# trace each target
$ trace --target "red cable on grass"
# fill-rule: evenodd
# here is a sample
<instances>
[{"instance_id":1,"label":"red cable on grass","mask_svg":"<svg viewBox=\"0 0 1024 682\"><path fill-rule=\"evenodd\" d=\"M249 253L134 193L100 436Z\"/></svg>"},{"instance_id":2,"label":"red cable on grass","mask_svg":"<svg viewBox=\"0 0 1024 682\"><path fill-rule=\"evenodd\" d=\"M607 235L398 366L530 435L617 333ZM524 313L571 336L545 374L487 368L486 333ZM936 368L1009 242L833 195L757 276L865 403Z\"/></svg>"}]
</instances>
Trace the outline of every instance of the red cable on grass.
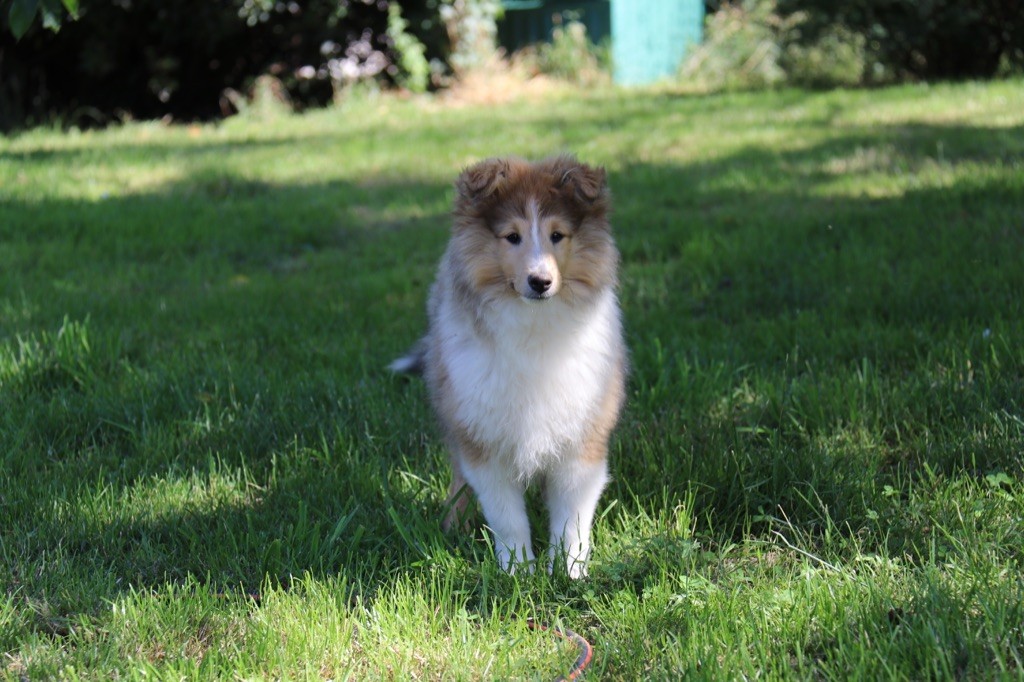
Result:
<instances>
[{"instance_id":1,"label":"red cable on grass","mask_svg":"<svg viewBox=\"0 0 1024 682\"><path fill-rule=\"evenodd\" d=\"M532 629L550 632L561 638L574 644L580 651L579 655L571 667L567 676L560 676L556 678L556 682L571 682L579 678L592 661L593 655L593 646L579 634L571 630L548 625L528 619L528 626Z\"/></svg>"}]
</instances>

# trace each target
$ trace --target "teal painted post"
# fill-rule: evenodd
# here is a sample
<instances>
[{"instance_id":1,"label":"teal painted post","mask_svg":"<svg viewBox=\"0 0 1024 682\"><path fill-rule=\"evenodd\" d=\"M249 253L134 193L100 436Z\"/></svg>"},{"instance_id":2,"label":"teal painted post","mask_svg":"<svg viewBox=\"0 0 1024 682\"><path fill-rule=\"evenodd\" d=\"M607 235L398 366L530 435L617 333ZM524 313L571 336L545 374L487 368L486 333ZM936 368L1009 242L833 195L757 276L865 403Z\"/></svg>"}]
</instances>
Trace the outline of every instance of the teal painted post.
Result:
<instances>
[{"instance_id":1,"label":"teal painted post","mask_svg":"<svg viewBox=\"0 0 1024 682\"><path fill-rule=\"evenodd\" d=\"M615 83L626 85L639 85L651 83L676 74L689 46L701 41L704 12L704 0L611 0L612 50Z\"/></svg>"}]
</instances>

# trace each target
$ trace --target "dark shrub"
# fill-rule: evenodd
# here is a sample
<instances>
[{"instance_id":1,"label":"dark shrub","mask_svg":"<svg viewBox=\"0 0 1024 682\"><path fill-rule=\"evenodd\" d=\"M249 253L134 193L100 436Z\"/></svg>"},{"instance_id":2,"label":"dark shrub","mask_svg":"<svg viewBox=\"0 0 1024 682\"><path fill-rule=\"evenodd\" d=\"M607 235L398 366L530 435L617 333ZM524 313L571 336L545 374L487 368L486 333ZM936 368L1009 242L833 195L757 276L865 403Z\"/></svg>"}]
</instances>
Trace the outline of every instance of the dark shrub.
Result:
<instances>
[{"instance_id":1,"label":"dark shrub","mask_svg":"<svg viewBox=\"0 0 1024 682\"><path fill-rule=\"evenodd\" d=\"M779 10L783 15L806 12L806 21L802 22L800 42L813 43L832 27L841 26L864 36L869 59L884 66L889 77L931 79L984 78L994 76L1004 60L1021 61L1024 49L1024 11L1019 0L854 0L840 2L830 0L779 0ZM869 81L872 74L864 74Z\"/></svg>"},{"instance_id":2,"label":"dark shrub","mask_svg":"<svg viewBox=\"0 0 1024 682\"><path fill-rule=\"evenodd\" d=\"M0 130L57 115L67 123L104 122L119 115L146 119L169 114L180 119L206 118L222 114L229 101L222 96L227 87L244 92L256 77L266 73L280 78L292 102L302 107L327 103L338 83L363 76L389 79L396 74L394 42L387 34L388 0L176 0L82 0L78 20L65 23L56 34L36 23L19 42L7 31L0 31ZM422 30L437 44L436 0L402 3L411 31ZM0 0L0 11L11 1Z\"/></svg>"}]
</instances>

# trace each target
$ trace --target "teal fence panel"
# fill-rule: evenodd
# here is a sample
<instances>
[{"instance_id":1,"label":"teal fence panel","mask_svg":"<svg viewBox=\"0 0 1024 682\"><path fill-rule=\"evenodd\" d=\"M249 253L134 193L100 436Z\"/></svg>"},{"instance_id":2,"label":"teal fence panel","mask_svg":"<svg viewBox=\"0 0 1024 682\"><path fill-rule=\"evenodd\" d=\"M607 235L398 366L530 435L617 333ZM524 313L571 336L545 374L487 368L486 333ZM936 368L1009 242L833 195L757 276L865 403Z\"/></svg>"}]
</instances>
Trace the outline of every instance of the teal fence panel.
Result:
<instances>
[{"instance_id":1,"label":"teal fence panel","mask_svg":"<svg viewBox=\"0 0 1024 682\"><path fill-rule=\"evenodd\" d=\"M704 0L647 0L643 1L611 0L612 50L615 82L624 85L638 85L650 83L676 74L689 47L701 41L704 12Z\"/></svg>"},{"instance_id":2,"label":"teal fence panel","mask_svg":"<svg viewBox=\"0 0 1024 682\"><path fill-rule=\"evenodd\" d=\"M609 36L611 40L615 82L624 85L642 85L675 75L689 47L701 41L704 16L704 0L504 0L505 15L498 25L500 44L510 51L535 43L550 41L555 26L571 17L584 23L591 41L598 43Z\"/></svg>"}]
</instances>

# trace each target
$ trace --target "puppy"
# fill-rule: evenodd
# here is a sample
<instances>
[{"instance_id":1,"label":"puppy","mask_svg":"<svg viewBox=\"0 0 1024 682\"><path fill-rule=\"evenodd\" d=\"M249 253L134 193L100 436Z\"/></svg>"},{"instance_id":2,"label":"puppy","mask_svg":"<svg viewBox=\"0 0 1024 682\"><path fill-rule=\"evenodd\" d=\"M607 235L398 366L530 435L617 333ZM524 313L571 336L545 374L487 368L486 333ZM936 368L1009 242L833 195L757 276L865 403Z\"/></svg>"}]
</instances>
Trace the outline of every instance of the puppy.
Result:
<instances>
[{"instance_id":1,"label":"puppy","mask_svg":"<svg viewBox=\"0 0 1024 682\"><path fill-rule=\"evenodd\" d=\"M550 525L548 570L563 555L571 578L585 577L595 508L608 479L608 442L623 402L627 360L616 288L619 255L609 225L609 194L604 170L580 163L572 156L560 156L532 164L517 158L487 159L465 170L456 181L453 230L429 296L427 333L406 356L391 363L393 371L423 374L450 453L453 472L445 528L460 522L469 499L463 494L466 483L476 495L493 538L498 561L508 572L535 560L524 499L525 490L532 481L543 478Z\"/></svg>"}]
</instances>

